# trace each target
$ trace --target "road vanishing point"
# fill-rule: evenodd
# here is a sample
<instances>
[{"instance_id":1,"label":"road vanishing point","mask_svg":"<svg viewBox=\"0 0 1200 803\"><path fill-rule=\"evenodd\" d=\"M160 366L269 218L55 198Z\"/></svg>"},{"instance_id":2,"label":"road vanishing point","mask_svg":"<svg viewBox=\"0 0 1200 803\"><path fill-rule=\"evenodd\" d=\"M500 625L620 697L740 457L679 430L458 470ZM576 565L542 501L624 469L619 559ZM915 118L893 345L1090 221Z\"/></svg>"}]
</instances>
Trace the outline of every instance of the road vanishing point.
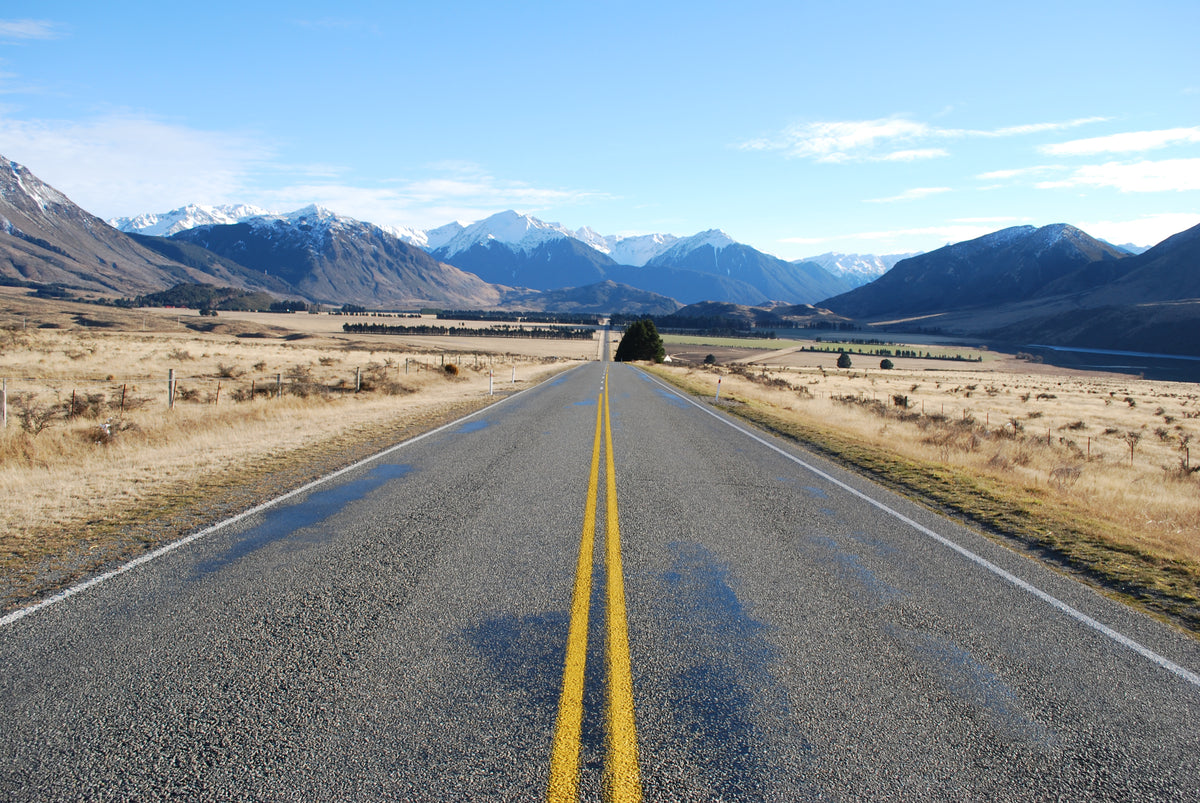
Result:
<instances>
[{"instance_id":1,"label":"road vanishing point","mask_svg":"<svg viewBox=\"0 0 1200 803\"><path fill-rule=\"evenodd\" d=\"M0 798L8 800L655 800L1200 800L1200 642L814 455L732 419L710 401L686 397L640 369L604 359L577 368L34 606L0 618Z\"/></svg>"}]
</instances>

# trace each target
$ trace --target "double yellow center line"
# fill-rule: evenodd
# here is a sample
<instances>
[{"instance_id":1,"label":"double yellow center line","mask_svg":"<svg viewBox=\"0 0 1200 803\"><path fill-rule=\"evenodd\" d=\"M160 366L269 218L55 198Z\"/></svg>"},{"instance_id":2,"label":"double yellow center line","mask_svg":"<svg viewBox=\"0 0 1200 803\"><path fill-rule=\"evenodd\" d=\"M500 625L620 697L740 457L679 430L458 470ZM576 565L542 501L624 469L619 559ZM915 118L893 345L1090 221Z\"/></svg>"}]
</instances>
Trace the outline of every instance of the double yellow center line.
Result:
<instances>
[{"instance_id":1,"label":"double yellow center line","mask_svg":"<svg viewBox=\"0 0 1200 803\"><path fill-rule=\"evenodd\" d=\"M606 505L605 544L607 623L607 663L608 679L605 796L608 801L641 801L642 793L638 760L624 586L621 560L619 523L608 392L608 372L598 401L592 457L582 536L573 592L563 683L552 750L547 800L577 802L579 790L579 766L587 644L602 434L606 453Z\"/></svg>"}]
</instances>

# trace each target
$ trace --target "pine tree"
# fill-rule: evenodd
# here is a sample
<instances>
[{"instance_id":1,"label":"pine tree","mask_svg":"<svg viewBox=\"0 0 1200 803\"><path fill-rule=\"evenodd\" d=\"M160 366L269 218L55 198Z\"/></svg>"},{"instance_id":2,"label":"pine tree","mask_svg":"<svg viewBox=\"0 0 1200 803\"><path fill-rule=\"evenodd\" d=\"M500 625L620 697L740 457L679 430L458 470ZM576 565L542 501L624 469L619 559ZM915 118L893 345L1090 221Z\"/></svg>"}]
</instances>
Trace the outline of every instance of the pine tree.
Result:
<instances>
[{"instance_id":1,"label":"pine tree","mask_svg":"<svg viewBox=\"0 0 1200 803\"><path fill-rule=\"evenodd\" d=\"M650 360L660 364L666 356L663 342L652 320L644 319L630 324L624 334L616 351L615 360L620 361Z\"/></svg>"}]
</instances>

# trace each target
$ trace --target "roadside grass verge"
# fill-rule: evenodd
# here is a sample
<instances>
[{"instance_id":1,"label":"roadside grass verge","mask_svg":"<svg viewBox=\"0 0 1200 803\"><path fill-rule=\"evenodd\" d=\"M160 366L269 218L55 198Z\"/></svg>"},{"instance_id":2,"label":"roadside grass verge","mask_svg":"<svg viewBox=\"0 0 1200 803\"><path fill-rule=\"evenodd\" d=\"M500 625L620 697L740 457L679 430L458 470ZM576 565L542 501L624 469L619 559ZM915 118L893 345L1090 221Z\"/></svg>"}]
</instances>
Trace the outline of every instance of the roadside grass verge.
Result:
<instances>
[{"instance_id":1,"label":"roadside grass verge","mask_svg":"<svg viewBox=\"0 0 1200 803\"><path fill-rule=\"evenodd\" d=\"M1012 546L1200 637L1200 547L1195 519L1199 486L1190 475L1174 480L1156 465L1146 477L1130 479L1129 470L1112 462L1062 464L1062 457L1037 454L1042 438L1030 442L978 425L846 400L818 403L807 390L799 393L778 376L723 373L722 408L764 430L798 442L918 502L959 519ZM654 367L651 372L694 396L713 398L718 373ZM1139 530L1135 523L1150 516L1161 517L1163 505L1177 505L1176 518L1187 522L1175 539L1164 539L1154 532L1155 518ZM1094 484L1086 490L1076 484L1082 473L1113 472L1124 486L1124 496L1107 492L1111 478L1090 479ZM1013 471L1015 454L1022 454L1020 472ZM1137 497L1138 486L1159 486ZM1146 513L1153 504L1159 512Z\"/></svg>"}]
</instances>

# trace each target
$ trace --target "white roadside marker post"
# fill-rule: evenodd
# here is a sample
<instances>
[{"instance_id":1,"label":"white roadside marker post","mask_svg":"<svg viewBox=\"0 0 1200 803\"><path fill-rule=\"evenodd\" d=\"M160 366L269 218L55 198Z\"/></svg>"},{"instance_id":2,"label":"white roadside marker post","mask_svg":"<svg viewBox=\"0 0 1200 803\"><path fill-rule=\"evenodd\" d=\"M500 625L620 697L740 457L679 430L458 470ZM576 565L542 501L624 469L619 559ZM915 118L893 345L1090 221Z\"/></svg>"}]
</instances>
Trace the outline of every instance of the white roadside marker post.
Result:
<instances>
[{"instance_id":1,"label":"white roadside marker post","mask_svg":"<svg viewBox=\"0 0 1200 803\"><path fill-rule=\"evenodd\" d=\"M722 379L718 376L718 380L716 392L714 399L714 403L719 402L719 399Z\"/></svg>"}]
</instances>

